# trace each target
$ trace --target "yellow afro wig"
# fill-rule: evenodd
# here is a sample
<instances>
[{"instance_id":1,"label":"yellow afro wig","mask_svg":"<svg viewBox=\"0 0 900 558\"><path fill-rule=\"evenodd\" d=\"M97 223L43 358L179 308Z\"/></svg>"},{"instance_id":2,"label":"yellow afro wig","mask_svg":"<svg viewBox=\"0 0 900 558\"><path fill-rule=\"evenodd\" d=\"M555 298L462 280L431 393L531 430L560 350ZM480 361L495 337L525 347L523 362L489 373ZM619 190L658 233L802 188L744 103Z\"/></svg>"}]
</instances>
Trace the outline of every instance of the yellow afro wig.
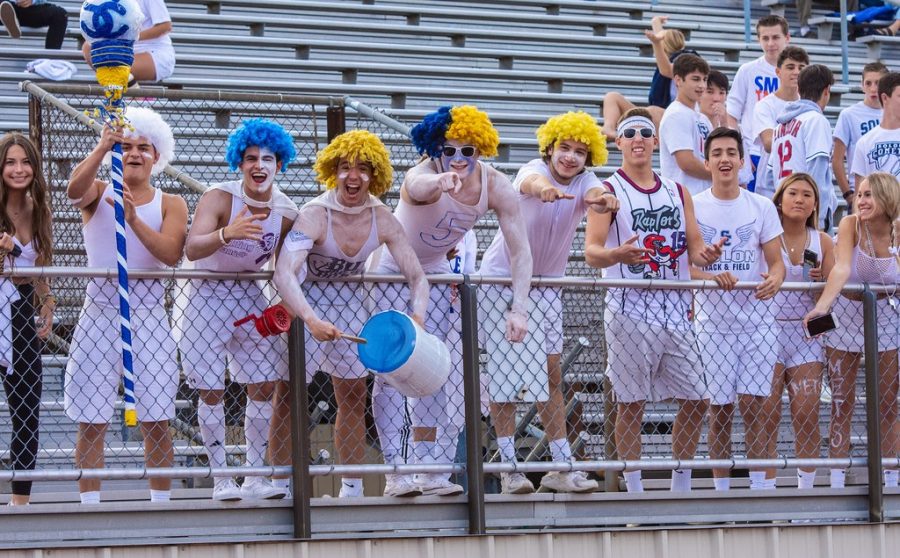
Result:
<instances>
[{"instance_id":1,"label":"yellow afro wig","mask_svg":"<svg viewBox=\"0 0 900 558\"><path fill-rule=\"evenodd\" d=\"M573 112L569 111L552 117L536 130L536 134L539 144L539 149L542 155L547 155L549 149L555 146L561 140L572 140L582 142L588 146L590 155L590 165L599 166L606 163L608 156L605 137L593 117L583 111Z\"/></svg>"},{"instance_id":2,"label":"yellow afro wig","mask_svg":"<svg viewBox=\"0 0 900 558\"><path fill-rule=\"evenodd\" d=\"M339 162L342 158L352 161L366 162L372 165L374 175L371 180L368 193L378 197L390 190L393 178L393 172L388 151L380 139L370 132L363 130L353 130L342 134L334 138L329 145L319 152L314 167L318 181L323 184L329 189L337 188L337 169Z\"/></svg>"},{"instance_id":3,"label":"yellow afro wig","mask_svg":"<svg viewBox=\"0 0 900 558\"><path fill-rule=\"evenodd\" d=\"M498 154L499 134L492 124L487 114L471 105L461 105L450 109L451 122L445 133L446 139L469 143L477 148L482 157L493 157Z\"/></svg>"}]
</instances>

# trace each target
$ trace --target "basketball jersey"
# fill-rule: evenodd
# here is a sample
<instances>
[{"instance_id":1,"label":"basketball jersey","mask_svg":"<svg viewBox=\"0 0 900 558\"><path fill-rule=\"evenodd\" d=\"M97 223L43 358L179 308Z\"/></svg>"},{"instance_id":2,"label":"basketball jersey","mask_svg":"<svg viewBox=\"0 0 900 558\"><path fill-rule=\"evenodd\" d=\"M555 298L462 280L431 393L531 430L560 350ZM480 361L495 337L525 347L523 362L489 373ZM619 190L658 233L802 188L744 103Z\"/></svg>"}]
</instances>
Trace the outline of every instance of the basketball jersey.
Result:
<instances>
[{"instance_id":1,"label":"basketball jersey","mask_svg":"<svg viewBox=\"0 0 900 558\"><path fill-rule=\"evenodd\" d=\"M113 187L109 184L100 196L95 212L82 229L89 267L116 269L118 264L116 237L116 222L114 208L106 202L106 198L113 198ZM165 269L167 266L150 253L126 222L125 227L125 235L127 250L127 266L131 270ZM162 303L165 289L161 281L153 279L130 279L130 307L158 305ZM118 307L118 282L114 279L95 278L88 283L86 300L102 306L111 306ZM151 201L135 208L138 217L151 229L158 232L162 226L162 191L154 187L154 195Z\"/></svg>"},{"instance_id":2,"label":"basketball jersey","mask_svg":"<svg viewBox=\"0 0 900 558\"><path fill-rule=\"evenodd\" d=\"M800 291L780 291L775 295L776 319L781 320L800 320L814 307L815 301L811 293ZM792 263L782 237L782 248L781 255L786 269L785 282L807 282L811 280L804 276L804 267L803 263L796 265ZM815 253L821 266L823 255L820 235L815 229L807 228L808 244L807 249Z\"/></svg>"},{"instance_id":3,"label":"basketball jersey","mask_svg":"<svg viewBox=\"0 0 900 558\"><path fill-rule=\"evenodd\" d=\"M613 219L606 243L607 250L617 248L637 233L638 237L635 246L652 250L639 265L616 264L603 270L603 277L611 279L635 279L690 280L690 266L687 245L682 186L670 180L654 174L657 184L648 190L633 182L620 168L603 183L619 198L620 208ZM606 302L610 310L661 327L685 330L690 328L691 293L687 290L641 289L628 288L607 290Z\"/></svg>"}]
</instances>

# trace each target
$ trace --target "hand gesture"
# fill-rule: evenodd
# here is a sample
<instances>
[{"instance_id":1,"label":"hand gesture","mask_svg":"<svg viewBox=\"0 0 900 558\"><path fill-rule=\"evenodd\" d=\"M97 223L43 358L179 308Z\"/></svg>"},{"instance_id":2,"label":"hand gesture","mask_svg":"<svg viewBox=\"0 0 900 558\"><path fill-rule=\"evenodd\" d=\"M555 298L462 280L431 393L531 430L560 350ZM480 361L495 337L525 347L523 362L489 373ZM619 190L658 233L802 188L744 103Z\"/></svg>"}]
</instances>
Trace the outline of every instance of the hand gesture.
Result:
<instances>
[{"instance_id":1,"label":"hand gesture","mask_svg":"<svg viewBox=\"0 0 900 558\"><path fill-rule=\"evenodd\" d=\"M757 286L755 290L756 292L756 298L759 300L766 300L775 296L779 289L782 281L766 273L760 274L764 281Z\"/></svg>"},{"instance_id":2,"label":"hand gesture","mask_svg":"<svg viewBox=\"0 0 900 558\"><path fill-rule=\"evenodd\" d=\"M334 324L320 319L316 319L307 324L307 328L316 340L321 342L326 341L333 341L339 339L342 333Z\"/></svg>"},{"instance_id":3,"label":"hand gesture","mask_svg":"<svg viewBox=\"0 0 900 558\"><path fill-rule=\"evenodd\" d=\"M105 153L110 151L116 143L122 143L125 141L123 128L120 126L114 127L108 124L102 127L100 139L98 140L97 149L98 149Z\"/></svg>"},{"instance_id":4,"label":"hand gesture","mask_svg":"<svg viewBox=\"0 0 900 558\"><path fill-rule=\"evenodd\" d=\"M261 214L257 215L252 214L247 206L244 206L232 222L224 228L223 234L228 241L245 239L256 241L262 238L263 231L262 226L259 222L265 220L265 215Z\"/></svg>"},{"instance_id":5,"label":"hand gesture","mask_svg":"<svg viewBox=\"0 0 900 558\"><path fill-rule=\"evenodd\" d=\"M506 333L505 338L512 343L520 343L524 338L528 329L528 321L527 316L517 311L511 311L513 310L507 312Z\"/></svg>"},{"instance_id":6,"label":"hand gesture","mask_svg":"<svg viewBox=\"0 0 900 558\"><path fill-rule=\"evenodd\" d=\"M729 272L723 272L718 274L714 275L713 279L717 284L719 288L725 291L732 291L738 282L738 279L734 275Z\"/></svg>"},{"instance_id":7,"label":"hand gesture","mask_svg":"<svg viewBox=\"0 0 900 558\"><path fill-rule=\"evenodd\" d=\"M456 172L449 171L438 175L439 182L438 183L441 192L445 192L458 193L462 188L463 182Z\"/></svg>"},{"instance_id":8,"label":"hand gesture","mask_svg":"<svg viewBox=\"0 0 900 558\"><path fill-rule=\"evenodd\" d=\"M652 252L652 250L634 246L640 235L635 234L623 243L620 247L616 249L618 263L629 265L636 265L646 261L646 256Z\"/></svg>"},{"instance_id":9,"label":"hand gesture","mask_svg":"<svg viewBox=\"0 0 900 558\"><path fill-rule=\"evenodd\" d=\"M40 308L40 312L38 320L36 320L36 325L38 326L37 335L42 339L46 339L51 331L53 323L53 315L54 311L53 307L45 303Z\"/></svg>"},{"instance_id":10,"label":"hand gesture","mask_svg":"<svg viewBox=\"0 0 900 558\"><path fill-rule=\"evenodd\" d=\"M705 245L699 256L700 262L703 267L710 265L718 260L721 256L723 247L728 238L722 237L715 244L709 245Z\"/></svg>"},{"instance_id":11,"label":"hand gesture","mask_svg":"<svg viewBox=\"0 0 900 558\"><path fill-rule=\"evenodd\" d=\"M132 224L137 217L133 196L127 185L123 184L123 198L124 216L126 223ZM111 196L104 199L110 206L115 207L115 201Z\"/></svg>"},{"instance_id":12,"label":"hand gesture","mask_svg":"<svg viewBox=\"0 0 900 558\"><path fill-rule=\"evenodd\" d=\"M827 278L825 278L821 263L818 266L809 270L809 278L811 281L818 282L824 281Z\"/></svg>"},{"instance_id":13,"label":"hand gesture","mask_svg":"<svg viewBox=\"0 0 900 558\"><path fill-rule=\"evenodd\" d=\"M574 199L575 195L568 194L557 188L552 186L546 186L541 190L540 195L541 201L545 203L552 202L562 199Z\"/></svg>"},{"instance_id":14,"label":"hand gesture","mask_svg":"<svg viewBox=\"0 0 900 558\"><path fill-rule=\"evenodd\" d=\"M618 199L610 193L605 192L597 194L593 194L589 192L585 197L584 202L590 207L599 213L614 212L618 211L620 204Z\"/></svg>"}]
</instances>

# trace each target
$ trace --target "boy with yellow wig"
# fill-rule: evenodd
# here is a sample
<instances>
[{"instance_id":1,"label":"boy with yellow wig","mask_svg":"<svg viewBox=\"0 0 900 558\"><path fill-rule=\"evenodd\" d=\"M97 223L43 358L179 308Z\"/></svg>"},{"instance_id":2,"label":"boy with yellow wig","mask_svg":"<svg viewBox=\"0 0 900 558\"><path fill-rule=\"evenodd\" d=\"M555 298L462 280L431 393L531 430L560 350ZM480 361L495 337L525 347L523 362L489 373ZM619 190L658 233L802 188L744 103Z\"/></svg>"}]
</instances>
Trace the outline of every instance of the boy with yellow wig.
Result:
<instances>
[{"instance_id":1,"label":"boy with yellow wig","mask_svg":"<svg viewBox=\"0 0 900 558\"><path fill-rule=\"evenodd\" d=\"M531 161L521 168L513 184L518 191L518 201L523 215L536 276L564 277L576 230L590 208L602 214L618 209L618 200L587 167L603 165L607 159L606 138L592 117L584 112L568 112L550 118L536 131L541 157ZM530 291L530 302L538 311L538 326L529 331L522 348L512 348L504 339L488 334L484 340L489 358L491 411L502 461L515 463L515 402L537 402L554 462L572 461L572 453L566 434L566 421L560 361L563 343L561 289L556 287L533 287ZM551 472L542 477L541 486L556 492L587 492L598 489L598 483L587 478L583 472ZM491 276L509 276L510 260L503 230L496 234L484 256L479 274ZM492 291L480 297L483 318L490 324L502 318L509 292L507 287L492 287ZM502 493L522 494L534 492L534 487L522 472L501 473ZM546 370L541 370L539 363L547 362Z\"/></svg>"},{"instance_id":2,"label":"boy with yellow wig","mask_svg":"<svg viewBox=\"0 0 900 558\"><path fill-rule=\"evenodd\" d=\"M487 115L473 106L445 106L427 116L409 132L413 142L423 159L406 174L395 215L402 225L426 274L451 273L447 255L489 210L494 210L507 239L510 256L513 285L510 308L505 317L505 328L496 333L511 342L521 342L528 330L528 291L531 278L532 263L524 224L514 191L507 177L478 159L497 155L499 136ZM431 290L431 307L426 319L426 330L447 343L453 362L450 377L444 387L432 396L411 401L413 434L412 451L415 464L452 463L456 452L453 414L461 412L450 404L462 390L461 361L459 342L459 314L452 311L449 285L434 285ZM387 463L399 463L404 427L404 397L390 386L377 383L373 392L373 412ZM454 495L462 492L462 487L451 482L447 474L424 473L414 479L399 475L389 477L385 495L395 495L398 487L415 486L425 495ZM377 273L395 273L398 263L386 256L374 267ZM382 298L383 305L390 306L396 298L390 291ZM442 443L437 443L437 434L440 429Z\"/></svg>"},{"instance_id":3,"label":"boy with yellow wig","mask_svg":"<svg viewBox=\"0 0 900 558\"><path fill-rule=\"evenodd\" d=\"M326 192L303 206L282 248L275 270L274 281L286 307L303 320L312 338L307 338L307 382L317 369L331 374L338 409L335 425L335 444L340 464L359 464L363 462L366 437L364 418L367 398L366 369L359 360L354 345L341 337L344 332L353 333L360 331L368 316L364 311L365 288L359 283L330 283L335 279L361 273L370 254L384 243L410 286L410 306L413 319L423 324L428 300L428 285L418 261L398 221L377 197L389 191L392 181L392 170L386 148L376 136L367 131L355 130L337 136L317 157L315 168L318 181L328 187ZM362 479L343 477L339 497L363 497ZM311 279L301 291L300 284L307 278Z\"/></svg>"}]
</instances>

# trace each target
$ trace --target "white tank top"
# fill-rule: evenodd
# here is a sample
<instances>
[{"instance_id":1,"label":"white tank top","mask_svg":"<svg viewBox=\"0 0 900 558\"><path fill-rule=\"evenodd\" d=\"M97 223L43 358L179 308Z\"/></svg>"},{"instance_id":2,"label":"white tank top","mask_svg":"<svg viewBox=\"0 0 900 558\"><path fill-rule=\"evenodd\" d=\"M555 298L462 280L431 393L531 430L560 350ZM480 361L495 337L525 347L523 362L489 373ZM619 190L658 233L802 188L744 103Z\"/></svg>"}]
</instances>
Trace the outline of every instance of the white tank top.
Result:
<instances>
[{"instance_id":1,"label":"white tank top","mask_svg":"<svg viewBox=\"0 0 900 558\"><path fill-rule=\"evenodd\" d=\"M109 184L101 196L94 214L82 229L89 267L117 269L116 229L114 208L104 200L108 197L113 198L113 187ZM133 270L162 269L168 267L150 253L126 223L125 232L127 250L128 268ZM129 279L131 307L157 305L162 303L165 289L161 280L141 280ZM95 279L88 283L86 302L91 301L97 304L118 307L117 282L114 278L110 280L102 279ZM162 226L162 191L154 187L155 192L151 201L136 208L137 215L147 226L156 231L160 231Z\"/></svg>"},{"instance_id":2,"label":"white tank top","mask_svg":"<svg viewBox=\"0 0 900 558\"><path fill-rule=\"evenodd\" d=\"M28 243L23 245L18 240L14 238L15 245L19 246L21 250L21 254L17 257L13 257L12 255L7 255L7 266L12 265L16 267L32 267L36 265L36 260L38 255L35 246L35 241L33 240Z\"/></svg>"},{"instance_id":3,"label":"white tank top","mask_svg":"<svg viewBox=\"0 0 900 558\"><path fill-rule=\"evenodd\" d=\"M375 208L370 209L372 222L369 236L362 246L354 256L347 256L333 236L332 209L325 208L327 216L327 231L325 240L321 245L315 246L309 251L306 264L307 272L306 277L322 280L327 280L359 274L364 271L366 261L371 253L375 251L380 245L376 217Z\"/></svg>"},{"instance_id":4,"label":"white tank top","mask_svg":"<svg viewBox=\"0 0 900 558\"><path fill-rule=\"evenodd\" d=\"M232 240L212 254L195 262L196 269L224 272L253 272L262 270L266 264L273 256L281 234L281 219L277 212L270 210L268 217L259 222L262 228L262 236L260 240ZM239 212L245 207L243 200L237 196L231 195L232 201L231 213L227 224L233 223Z\"/></svg>"},{"instance_id":5,"label":"white tank top","mask_svg":"<svg viewBox=\"0 0 900 558\"><path fill-rule=\"evenodd\" d=\"M801 320L812 309L816 302L811 293L800 291L780 291L775 295L776 320L790 321ZM781 252L782 258L786 271L785 282L806 282L810 280L803 276L803 264L797 265L793 264L786 249L782 235L781 242L782 248ZM816 253L818 261L821 262L823 257L820 235L815 229L807 228L808 240L806 249Z\"/></svg>"},{"instance_id":6,"label":"white tank top","mask_svg":"<svg viewBox=\"0 0 900 558\"><path fill-rule=\"evenodd\" d=\"M481 172L481 192L479 200L474 206L461 203L448 194L442 194L436 202L425 205L415 205L405 201L401 198L395 211L395 216L403 227L425 273L450 273L452 269L446 255L463 237L488 210L488 166L479 161ZM396 273L400 270L389 252L385 252L375 272L382 273Z\"/></svg>"},{"instance_id":7,"label":"white tank top","mask_svg":"<svg viewBox=\"0 0 900 558\"><path fill-rule=\"evenodd\" d=\"M606 248L617 248L637 233L635 246L652 250L643 263L634 266L621 264L614 265L603 270L603 278L679 280L684 281L690 280L690 265L687 247L683 191L679 184L654 174L657 184L647 191L631 180L620 168L604 183L620 200L620 208L614 217L606 242ZM691 293L687 290L639 289L609 289L606 298L610 310L661 327L679 329L690 329Z\"/></svg>"}]
</instances>

